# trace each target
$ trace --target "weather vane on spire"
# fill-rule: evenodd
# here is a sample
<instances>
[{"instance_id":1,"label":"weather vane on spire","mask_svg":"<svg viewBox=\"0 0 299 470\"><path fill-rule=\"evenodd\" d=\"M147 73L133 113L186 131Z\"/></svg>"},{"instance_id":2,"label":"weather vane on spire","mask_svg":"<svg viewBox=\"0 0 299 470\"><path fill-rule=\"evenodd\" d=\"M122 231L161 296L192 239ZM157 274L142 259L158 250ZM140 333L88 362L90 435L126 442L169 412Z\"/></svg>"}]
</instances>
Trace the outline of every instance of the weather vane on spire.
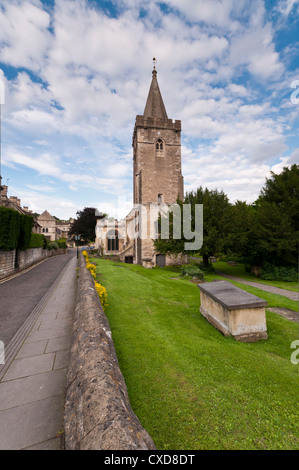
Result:
<instances>
[{"instance_id":1,"label":"weather vane on spire","mask_svg":"<svg viewBox=\"0 0 299 470\"><path fill-rule=\"evenodd\" d=\"M155 57L153 57L153 69L152 73L153 77L157 75L156 67L156 63L157 61Z\"/></svg>"}]
</instances>

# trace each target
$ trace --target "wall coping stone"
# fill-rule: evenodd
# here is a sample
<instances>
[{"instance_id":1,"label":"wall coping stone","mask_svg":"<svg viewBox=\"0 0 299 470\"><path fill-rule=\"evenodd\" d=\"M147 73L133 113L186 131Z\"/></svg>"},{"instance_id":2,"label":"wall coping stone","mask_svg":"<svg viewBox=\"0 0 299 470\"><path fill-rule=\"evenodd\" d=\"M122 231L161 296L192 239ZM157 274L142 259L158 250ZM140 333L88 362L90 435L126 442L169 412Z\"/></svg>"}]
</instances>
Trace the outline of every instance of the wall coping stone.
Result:
<instances>
[{"instance_id":1,"label":"wall coping stone","mask_svg":"<svg viewBox=\"0 0 299 470\"><path fill-rule=\"evenodd\" d=\"M151 438L134 413L131 407L125 382L119 367L108 320L102 308L99 297L94 287L94 282L90 273L87 269L84 257L80 252L78 286L70 361L67 380L64 423L65 450L153 450L155 446Z\"/></svg>"}]
</instances>

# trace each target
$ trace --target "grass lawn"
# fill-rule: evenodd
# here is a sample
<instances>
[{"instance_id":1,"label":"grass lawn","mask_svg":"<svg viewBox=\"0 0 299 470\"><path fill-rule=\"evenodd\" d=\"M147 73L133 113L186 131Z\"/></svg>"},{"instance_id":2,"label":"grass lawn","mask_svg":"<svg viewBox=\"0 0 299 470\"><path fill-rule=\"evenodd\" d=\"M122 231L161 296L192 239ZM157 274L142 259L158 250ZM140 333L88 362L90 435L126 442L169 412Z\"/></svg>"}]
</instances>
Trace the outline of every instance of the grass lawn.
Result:
<instances>
[{"instance_id":1,"label":"grass lawn","mask_svg":"<svg viewBox=\"0 0 299 470\"><path fill-rule=\"evenodd\" d=\"M178 274L168 269L145 269L140 266L117 263L92 258L97 265L98 281L105 286L108 292L108 306L105 312L109 321L120 366L126 382L132 408L160 450L231 449L299 449L299 421L298 400L299 366L291 363L291 342L298 339L298 324L288 321L276 314L267 311L268 340L250 344L241 343L222 335L205 320L199 312L200 296L198 286L186 279L177 278Z\"/></svg>"}]
</instances>

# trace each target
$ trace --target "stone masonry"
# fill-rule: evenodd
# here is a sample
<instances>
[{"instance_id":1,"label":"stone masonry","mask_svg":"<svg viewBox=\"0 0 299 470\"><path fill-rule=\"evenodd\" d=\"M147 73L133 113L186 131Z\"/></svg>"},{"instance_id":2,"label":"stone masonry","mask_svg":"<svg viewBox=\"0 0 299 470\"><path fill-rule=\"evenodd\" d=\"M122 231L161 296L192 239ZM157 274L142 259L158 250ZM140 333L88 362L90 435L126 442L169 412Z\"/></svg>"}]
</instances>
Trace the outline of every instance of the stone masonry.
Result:
<instances>
[{"instance_id":1,"label":"stone masonry","mask_svg":"<svg viewBox=\"0 0 299 470\"><path fill-rule=\"evenodd\" d=\"M118 255L123 262L130 258L131 262L150 268L157 265L157 255L153 241L160 211L176 203L179 197L182 201L184 197L184 184L181 169L181 121L169 119L164 105L157 78L157 72L154 65L151 83L143 115L136 115L132 141L133 151L133 208L125 219L115 224L115 238L119 236L122 226L126 226L126 236L119 239L116 250L109 247L107 237L109 221L100 220L97 225L96 246L106 255ZM182 261L173 257L161 255L164 259L163 264L175 264Z\"/></svg>"},{"instance_id":2,"label":"stone masonry","mask_svg":"<svg viewBox=\"0 0 299 470\"><path fill-rule=\"evenodd\" d=\"M181 121L168 118L157 80L157 73L154 67L152 75L152 81L143 115L137 115L133 135L133 174L134 204L141 204L147 210L147 220L149 224L150 204L163 204L170 205L176 202L178 197L183 200L183 179L181 171ZM149 233L150 228L148 225L148 239L134 240L134 263L143 264L151 260L155 265L155 252L152 240Z\"/></svg>"}]
</instances>

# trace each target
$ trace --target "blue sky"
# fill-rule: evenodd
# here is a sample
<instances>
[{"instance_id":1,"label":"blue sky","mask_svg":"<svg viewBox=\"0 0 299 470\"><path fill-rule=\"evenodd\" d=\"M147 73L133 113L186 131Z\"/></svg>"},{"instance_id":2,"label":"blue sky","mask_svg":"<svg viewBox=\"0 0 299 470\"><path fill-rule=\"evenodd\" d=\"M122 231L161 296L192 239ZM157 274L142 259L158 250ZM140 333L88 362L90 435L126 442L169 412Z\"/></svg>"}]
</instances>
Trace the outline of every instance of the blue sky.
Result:
<instances>
[{"instance_id":1,"label":"blue sky","mask_svg":"<svg viewBox=\"0 0 299 470\"><path fill-rule=\"evenodd\" d=\"M299 0L165 0L161 2L153 0L51 0L0 0L0 83L5 89L5 102L2 106L2 141L1 170L4 184L9 184L9 196L18 196L24 205L40 213L45 209L60 218L75 217L76 211L91 206L117 217L125 216L132 205L132 137L136 115L143 112L151 80L152 58L157 57L158 79L168 116L182 121L182 170L185 182L185 191L195 190L199 186L223 190L232 202L239 200L254 202L271 171L280 172L284 166L299 162L298 128L299 124L299 100L290 100L294 89L290 85L299 78Z\"/></svg>"}]
</instances>

